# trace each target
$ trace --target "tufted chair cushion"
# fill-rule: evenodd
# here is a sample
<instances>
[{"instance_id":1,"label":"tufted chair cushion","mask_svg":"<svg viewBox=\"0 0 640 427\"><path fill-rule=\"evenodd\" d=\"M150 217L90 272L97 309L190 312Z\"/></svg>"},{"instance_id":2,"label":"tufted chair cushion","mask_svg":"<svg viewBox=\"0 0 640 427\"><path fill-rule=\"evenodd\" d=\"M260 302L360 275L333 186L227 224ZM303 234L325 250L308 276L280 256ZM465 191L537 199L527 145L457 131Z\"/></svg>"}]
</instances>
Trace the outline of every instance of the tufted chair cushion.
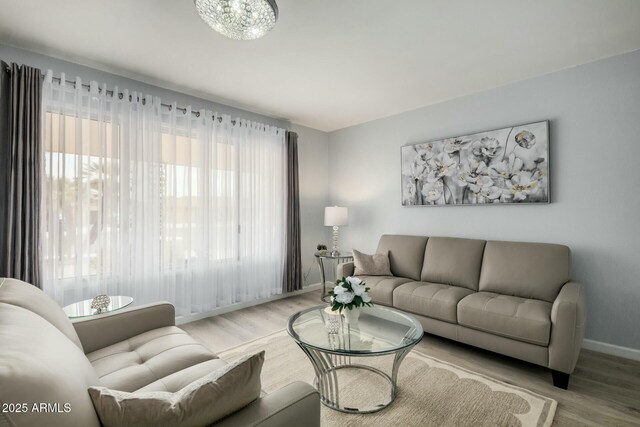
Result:
<instances>
[{"instance_id":1,"label":"tufted chair cushion","mask_svg":"<svg viewBox=\"0 0 640 427\"><path fill-rule=\"evenodd\" d=\"M187 384L207 370L211 371L225 365L216 355L181 329L173 326L156 329L90 353L86 355L100 379L100 385L115 390L131 392L144 388L148 391L176 391L181 384ZM205 364L197 369L193 365Z\"/></svg>"}]
</instances>

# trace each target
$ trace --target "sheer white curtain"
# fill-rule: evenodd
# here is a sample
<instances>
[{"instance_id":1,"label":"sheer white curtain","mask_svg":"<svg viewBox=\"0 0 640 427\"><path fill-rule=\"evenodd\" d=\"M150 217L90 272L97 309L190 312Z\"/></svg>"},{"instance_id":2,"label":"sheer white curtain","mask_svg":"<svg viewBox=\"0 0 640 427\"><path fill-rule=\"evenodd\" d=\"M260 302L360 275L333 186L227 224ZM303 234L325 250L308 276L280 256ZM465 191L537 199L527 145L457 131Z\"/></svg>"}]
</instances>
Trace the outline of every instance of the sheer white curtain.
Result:
<instances>
[{"instance_id":1,"label":"sheer white curtain","mask_svg":"<svg viewBox=\"0 0 640 427\"><path fill-rule=\"evenodd\" d=\"M95 82L85 89L80 79L69 85L62 74L60 83L54 82L50 70L45 77L43 94L44 194L42 200L43 289L63 305L102 293L133 296L137 304L166 299L175 304L179 315L205 312L218 307L280 293L284 263L285 185L285 130L205 111L195 112L163 107L159 98L113 88L113 96Z\"/></svg>"}]
</instances>

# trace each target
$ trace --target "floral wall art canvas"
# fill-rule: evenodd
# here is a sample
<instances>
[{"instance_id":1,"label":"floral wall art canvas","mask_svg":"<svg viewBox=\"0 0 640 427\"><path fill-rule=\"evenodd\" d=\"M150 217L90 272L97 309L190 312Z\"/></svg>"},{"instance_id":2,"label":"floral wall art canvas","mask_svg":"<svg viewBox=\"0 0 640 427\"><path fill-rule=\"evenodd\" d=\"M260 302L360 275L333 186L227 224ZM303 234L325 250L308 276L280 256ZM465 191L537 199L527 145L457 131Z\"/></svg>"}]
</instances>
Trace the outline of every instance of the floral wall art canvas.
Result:
<instances>
[{"instance_id":1,"label":"floral wall art canvas","mask_svg":"<svg viewBox=\"0 0 640 427\"><path fill-rule=\"evenodd\" d=\"M411 145L402 146L402 202L403 206L464 205L529 203L549 203L549 144L548 121L534 123Z\"/></svg>"}]
</instances>

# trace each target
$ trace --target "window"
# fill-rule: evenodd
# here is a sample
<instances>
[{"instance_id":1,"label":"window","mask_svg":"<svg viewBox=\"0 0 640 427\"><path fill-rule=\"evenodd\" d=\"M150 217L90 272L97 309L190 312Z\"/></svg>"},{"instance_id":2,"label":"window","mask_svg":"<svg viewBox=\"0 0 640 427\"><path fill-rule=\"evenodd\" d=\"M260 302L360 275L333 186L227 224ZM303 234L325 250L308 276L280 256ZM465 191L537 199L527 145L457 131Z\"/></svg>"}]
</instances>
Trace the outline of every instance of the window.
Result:
<instances>
[{"instance_id":1,"label":"window","mask_svg":"<svg viewBox=\"0 0 640 427\"><path fill-rule=\"evenodd\" d=\"M232 122L230 118L209 113L196 115L162 107L159 99L146 97L144 103L135 97L119 99L104 95L92 86L90 90L62 86L46 81L43 101L45 127L44 140L46 186L43 192L43 288L63 305L102 293L131 295L139 303L165 299L174 303L179 313L186 314L204 311L236 302L266 297L280 292L284 259L284 220L285 174L284 131L245 121Z\"/></svg>"},{"instance_id":2,"label":"window","mask_svg":"<svg viewBox=\"0 0 640 427\"><path fill-rule=\"evenodd\" d=\"M133 226L128 220L121 224L120 193L127 190L122 188L119 134L110 123L46 113L46 129L51 131L51 144L45 153L45 172L47 192L58 206L57 218L49 218L44 222L55 226L44 230L48 234L58 232L58 250L45 256L45 263L55 262L56 278L60 279L108 273L113 265L112 252L102 250L101 241L113 236L120 228ZM203 203L214 201L208 208L216 210L214 236L224 236L237 229L236 189L237 173L233 168L236 162L234 147L217 142L217 161L213 171L204 171L198 164L201 154L194 139L162 133L161 138L160 161L157 165L158 177L160 220L158 230L159 243L162 247L162 265L166 267L185 264L198 258L198 254L189 243L192 230L198 227L196 219L209 213L203 210ZM238 257L237 239L222 238L224 241L233 243L234 247L208 253L213 261ZM207 198L203 197L206 190L210 192ZM129 192L135 187L129 186Z\"/></svg>"}]
</instances>

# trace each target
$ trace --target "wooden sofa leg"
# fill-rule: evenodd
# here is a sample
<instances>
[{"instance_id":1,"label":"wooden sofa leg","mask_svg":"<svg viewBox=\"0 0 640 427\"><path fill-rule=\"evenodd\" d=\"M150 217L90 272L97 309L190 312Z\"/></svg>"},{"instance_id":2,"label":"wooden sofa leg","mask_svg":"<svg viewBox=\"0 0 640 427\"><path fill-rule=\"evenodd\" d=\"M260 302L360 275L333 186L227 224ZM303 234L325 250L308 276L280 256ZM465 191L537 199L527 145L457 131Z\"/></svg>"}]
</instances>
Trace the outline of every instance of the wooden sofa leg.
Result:
<instances>
[{"instance_id":1,"label":"wooden sofa leg","mask_svg":"<svg viewBox=\"0 0 640 427\"><path fill-rule=\"evenodd\" d=\"M570 374L565 373L563 372L552 370L553 385L556 387L566 390L568 389Z\"/></svg>"}]
</instances>

